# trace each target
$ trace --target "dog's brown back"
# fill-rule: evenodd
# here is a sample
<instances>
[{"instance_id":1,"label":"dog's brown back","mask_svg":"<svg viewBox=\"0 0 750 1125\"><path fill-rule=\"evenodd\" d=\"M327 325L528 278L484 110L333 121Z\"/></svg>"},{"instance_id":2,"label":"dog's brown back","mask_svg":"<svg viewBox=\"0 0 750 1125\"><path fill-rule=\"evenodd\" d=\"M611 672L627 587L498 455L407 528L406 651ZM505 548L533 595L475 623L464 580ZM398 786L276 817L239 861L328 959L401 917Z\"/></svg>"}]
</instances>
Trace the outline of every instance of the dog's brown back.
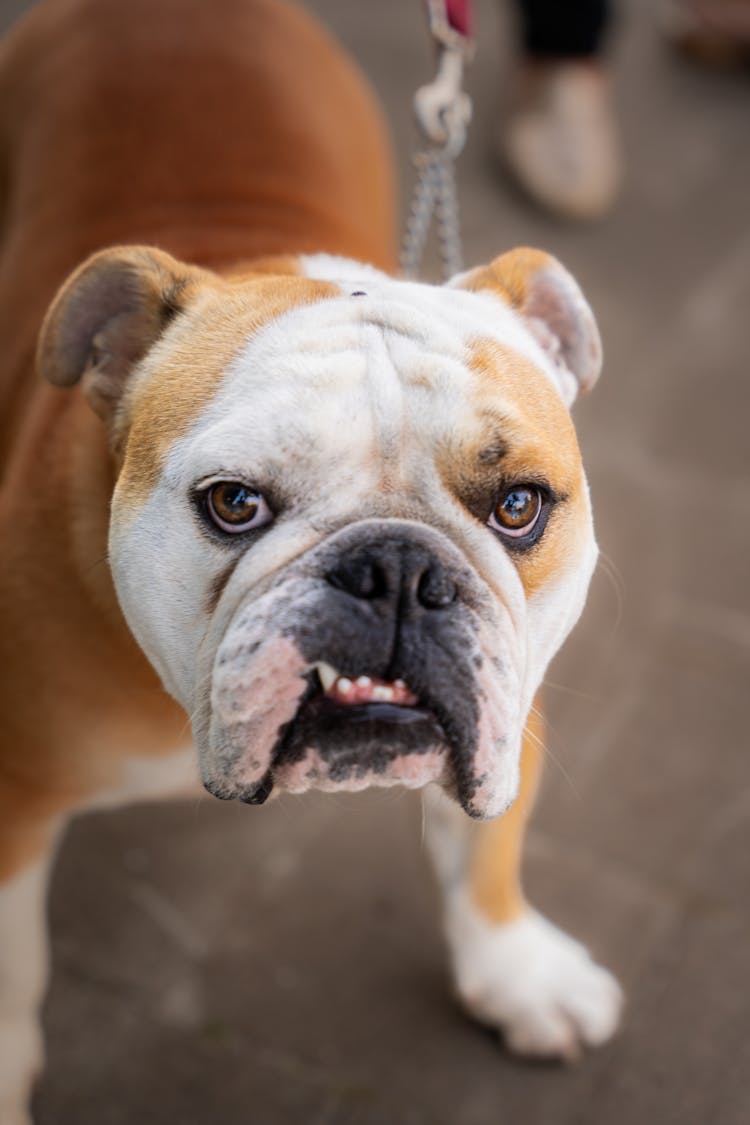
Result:
<instances>
[{"instance_id":1,"label":"dog's brown back","mask_svg":"<svg viewBox=\"0 0 750 1125\"><path fill-rule=\"evenodd\" d=\"M0 392L4 400L0 460L5 463L33 382L31 366L36 333L46 306L68 272L92 251L117 242L154 243L186 259L222 269L236 260L303 251L338 252L389 268L393 257L393 212L390 156L379 110L362 77L320 27L294 6L271 0L46 0L21 22L5 42L0 57L0 190L2 194L0 261Z\"/></svg>"}]
</instances>

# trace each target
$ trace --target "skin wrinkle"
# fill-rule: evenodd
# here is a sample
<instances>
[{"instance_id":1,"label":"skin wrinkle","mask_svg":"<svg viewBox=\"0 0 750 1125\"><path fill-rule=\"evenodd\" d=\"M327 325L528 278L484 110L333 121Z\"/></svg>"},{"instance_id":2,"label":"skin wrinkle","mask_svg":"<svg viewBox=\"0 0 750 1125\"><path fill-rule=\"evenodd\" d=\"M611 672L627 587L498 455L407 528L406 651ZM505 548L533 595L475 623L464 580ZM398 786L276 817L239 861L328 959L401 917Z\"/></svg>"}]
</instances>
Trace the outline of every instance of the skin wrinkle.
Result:
<instances>
[{"instance_id":1,"label":"skin wrinkle","mask_svg":"<svg viewBox=\"0 0 750 1125\"><path fill-rule=\"evenodd\" d=\"M499 435L495 440L493 444L488 446L477 454L477 460L479 464L483 466L494 465L505 457L507 453L507 446L504 440Z\"/></svg>"},{"instance_id":2,"label":"skin wrinkle","mask_svg":"<svg viewBox=\"0 0 750 1125\"><path fill-rule=\"evenodd\" d=\"M213 616L222 595L236 568L240 561L241 556L238 552L235 558L215 576L210 585L206 601L206 612L209 616Z\"/></svg>"},{"instance_id":3,"label":"skin wrinkle","mask_svg":"<svg viewBox=\"0 0 750 1125\"><path fill-rule=\"evenodd\" d=\"M387 446L383 450L383 468L380 486L385 493L407 488L407 482L403 467L406 460L408 425L408 415L406 395L402 391L399 383L401 409L399 413L399 422L394 421L394 428L397 428L398 439L393 441L393 458L401 468L396 475L391 469L390 473L386 468ZM392 352L392 346L389 340L389 334L386 330L383 334L383 341L387 357L395 375L397 370L396 365Z\"/></svg>"}]
</instances>

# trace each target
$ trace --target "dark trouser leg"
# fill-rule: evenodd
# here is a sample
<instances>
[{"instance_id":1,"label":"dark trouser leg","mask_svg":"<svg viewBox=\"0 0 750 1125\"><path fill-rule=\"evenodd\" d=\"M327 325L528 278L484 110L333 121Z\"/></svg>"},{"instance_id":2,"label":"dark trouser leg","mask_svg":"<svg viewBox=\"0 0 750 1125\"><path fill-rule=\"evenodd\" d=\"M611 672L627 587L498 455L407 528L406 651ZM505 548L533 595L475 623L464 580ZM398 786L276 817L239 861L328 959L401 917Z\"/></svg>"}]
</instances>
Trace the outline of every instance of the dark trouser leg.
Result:
<instances>
[{"instance_id":1,"label":"dark trouser leg","mask_svg":"<svg viewBox=\"0 0 750 1125\"><path fill-rule=\"evenodd\" d=\"M606 0L518 0L521 19L522 40L525 53L536 57L577 57L594 56L600 53L610 14L610 3Z\"/></svg>"},{"instance_id":2,"label":"dark trouser leg","mask_svg":"<svg viewBox=\"0 0 750 1125\"><path fill-rule=\"evenodd\" d=\"M611 11L617 0L517 0L523 53L522 65L518 69L517 94L514 110L507 120L501 144L506 163L525 192L541 206L561 216L582 220L595 219L608 211L614 199L620 178L620 159L603 51Z\"/></svg>"}]
</instances>

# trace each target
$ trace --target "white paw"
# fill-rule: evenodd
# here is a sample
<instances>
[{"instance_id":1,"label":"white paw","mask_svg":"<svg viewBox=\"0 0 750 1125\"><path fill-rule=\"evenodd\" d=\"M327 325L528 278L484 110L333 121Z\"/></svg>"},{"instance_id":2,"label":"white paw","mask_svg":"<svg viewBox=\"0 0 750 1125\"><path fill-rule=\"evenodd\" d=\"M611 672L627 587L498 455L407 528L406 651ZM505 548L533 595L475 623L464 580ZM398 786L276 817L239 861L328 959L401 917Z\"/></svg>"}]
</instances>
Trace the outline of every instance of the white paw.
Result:
<instances>
[{"instance_id":1,"label":"white paw","mask_svg":"<svg viewBox=\"0 0 750 1125\"><path fill-rule=\"evenodd\" d=\"M593 961L585 948L532 910L508 924L492 924L482 918L463 892L449 907L447 928L459 996L471 1014L480 1021L502 1029L508 1048L521 1055L574 1060L584 1046L598 1046L610 1038L618 1026L624 997L614 976Z\"/></svg>"},{"instance_id":2,"label":"white paw","mask_svg":"<svg viewBox=\"0 0 750 1125\"><path fill-rule=\"evenodd\" d=\"M21 1107L16 1104L5 1104L0 1098L0 1122L4 1125L33 1125L32 1119L25 1107Z\"/></svg>"},{"instance_id":3,"label":"white paw","mask_svg":"<svg viewBox=\"0 0 750 1125\"><path fill-rule=\"evenodd\" d=\"M43 1052L40 1026L36 1018L4 1018L0 1014L0 1125L33 1125L28 1107L35 1078L41 1067Z\"/></svg>"}]
</instances>

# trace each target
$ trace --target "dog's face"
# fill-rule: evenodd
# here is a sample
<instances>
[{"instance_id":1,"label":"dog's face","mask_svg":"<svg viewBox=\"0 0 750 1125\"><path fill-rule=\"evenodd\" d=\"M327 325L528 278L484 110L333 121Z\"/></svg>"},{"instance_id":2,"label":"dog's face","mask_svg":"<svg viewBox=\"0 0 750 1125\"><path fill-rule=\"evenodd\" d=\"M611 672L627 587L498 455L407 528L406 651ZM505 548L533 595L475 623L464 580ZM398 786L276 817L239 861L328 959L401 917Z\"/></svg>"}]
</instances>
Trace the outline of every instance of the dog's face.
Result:
<instances>
[{"instance_id":1,"label":"dog's face","mask_svg":"<svg viewBox=\"0 0 750 1125\"><path fill-rule=\"evenodd\" d=\"M521 733L545 668L580 613L596 557L586 484L568 408L578 388L594 382L600 363L597 329L577 286L556 261L535 251L516 251L441 288L402 282L353 263L323 257L300 259L289 272L221 279L150 250L123 248L98 254L68 281L47 316L40 343L39 366L54 383L70 384L82 376L92 403L110 425L119 470L111 512L110 563L124 616L166 686L191 716L204 783L217 796L260 803L275 786L293 791L439 782L476 818L500 814L517 794Z\"/></svg>"}]
</instances>

